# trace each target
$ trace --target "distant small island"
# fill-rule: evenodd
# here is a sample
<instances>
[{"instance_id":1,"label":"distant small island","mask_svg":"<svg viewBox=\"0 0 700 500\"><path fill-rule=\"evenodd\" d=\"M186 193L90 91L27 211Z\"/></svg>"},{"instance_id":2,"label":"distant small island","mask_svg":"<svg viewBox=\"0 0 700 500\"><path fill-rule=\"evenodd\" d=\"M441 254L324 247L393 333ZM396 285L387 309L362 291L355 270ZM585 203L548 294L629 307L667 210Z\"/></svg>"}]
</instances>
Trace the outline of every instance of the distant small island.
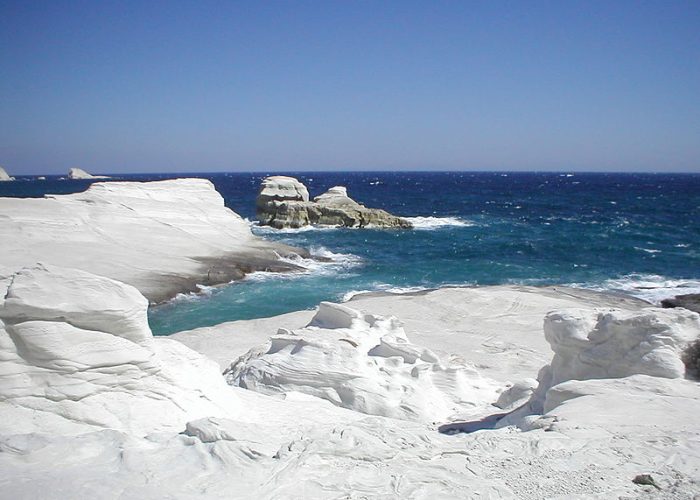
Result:
<instances>
[{"instance_id":1,"label":"distant small island","mask_svg":"<svg viewBox=\"0 0 700 500\"><path fill-rule=\"evenodd\" d=\"M71 168L68 173L68 177L73 180L94 179L108 179L111 177L98 175L93 175L82 169L78 168Z\"/></svg>"},{"instance_id":2,"label":"distant small island","mask_svg":"<svg viewBox=\"0 0 700 500\"><path fill-rule=\"evenodd\" d=\"M335 186L311 201L306 186L295 178L284 176L273 176L263 179L261 190L256 201L256 212L261 225L267 225L278 229L289 228L297 228L310 225L348 227L357 228L372 227L409 229L414 226L408 220L391 214L382 209L368 208L349 197L344 186Z\"/></svg>"},{"instance_id":3,"label":"distant small island","mask_svg":"<svg viewBox=\"0 0 700 500\"><path fill-rule=\"evenodd\" d=\"M0 181L11 181L15 180L14 177L9 176L9 174L3 169L5 168L0 167Z\"/></svg>"}]
</instances>

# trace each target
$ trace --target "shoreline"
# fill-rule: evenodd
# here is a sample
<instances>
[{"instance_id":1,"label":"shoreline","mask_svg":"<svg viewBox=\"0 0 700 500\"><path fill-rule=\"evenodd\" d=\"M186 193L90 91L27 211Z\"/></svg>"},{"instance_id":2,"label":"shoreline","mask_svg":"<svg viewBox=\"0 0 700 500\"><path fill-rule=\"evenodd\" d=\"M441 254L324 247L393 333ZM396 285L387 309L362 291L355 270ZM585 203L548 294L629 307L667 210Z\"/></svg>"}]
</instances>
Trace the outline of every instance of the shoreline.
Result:
<instances>
[{"instance_id":1,"label":"shoreline","mask_svg":"<svg viewBox=\"0 0 700 500\"><path fill-rule=\"evenodd\" d=\"M199 285L211 286L226 283L256 271L295 272L302 268L281 259L288 255L311 256L307 250L263 239L252 234L247 221L225 206L224 199L208 179L172 179L146 182L94 182L83 192L61 195L47 195L42 198L0 198L0 211L5 216L0 229L0 250L4 271L11 272L40 263L81 270L120 281L135 287L153 304L160 304L182 293L197 291Z\"/></svg>"}]
</instances>

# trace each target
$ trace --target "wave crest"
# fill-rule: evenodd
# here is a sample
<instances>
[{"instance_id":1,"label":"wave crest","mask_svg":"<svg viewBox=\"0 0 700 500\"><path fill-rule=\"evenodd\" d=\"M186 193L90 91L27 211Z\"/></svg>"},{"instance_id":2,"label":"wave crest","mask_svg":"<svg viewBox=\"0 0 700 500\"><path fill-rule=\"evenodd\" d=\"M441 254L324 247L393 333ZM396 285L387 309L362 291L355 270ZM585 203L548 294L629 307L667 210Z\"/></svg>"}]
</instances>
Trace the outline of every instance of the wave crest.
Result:
<instances>
[{"instance_id":1,"label":"wave crest","mask_svg":"<svg viewBox=\"0 0 700 500\"><path fill-rule=\"evenodd\" d=\"M597 284L585 284L577 283L570 285L599 291L620 292L645 300L659 306L661 300L679 295L700 293L700 280L670 278L652 274L631 274L616 278L609 279Z\"/></svg>"},{"instance_id":2,"label":"wave crest","mask_svg":"<svg viewBox=\"0 0 700 500\"><path fill-rule=\"evenodd\" d=\"M418 216L414 217L403 217L413 224L414 229L419 229L428 230L451 226L454 227L466 227L475 226L475 223L458 217L447 216L445 217L423 216Z\"/></svg>"}]
</instances>

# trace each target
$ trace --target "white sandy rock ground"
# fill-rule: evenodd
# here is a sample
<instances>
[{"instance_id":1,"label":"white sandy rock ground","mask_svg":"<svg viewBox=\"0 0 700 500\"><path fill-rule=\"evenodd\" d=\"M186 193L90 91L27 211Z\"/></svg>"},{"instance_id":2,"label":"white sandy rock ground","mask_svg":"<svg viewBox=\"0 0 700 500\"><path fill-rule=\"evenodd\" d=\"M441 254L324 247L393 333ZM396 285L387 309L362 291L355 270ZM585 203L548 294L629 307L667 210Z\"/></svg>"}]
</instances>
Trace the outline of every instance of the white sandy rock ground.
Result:
<instances>
[{"instance_id":1,"label":"white sandy rock ground","mask_svg":"<svg viewBox=\"0 0 700 500\"><path fill-rule=\"evenodd\" d=\"M160 302L181 292L196 291L198 285L225 283L253 270L289 270L295 267L279 261L278 257L298 250L266 242L252 235L248 224L239 216L224 206L224 200L210 181L202 179L179 179L155 182L114 182L93 184L85 192L68 195L48 195L44 198L24 199L0 198L0 253L3 265L14 270L39 262L79 269L118 280L133 285L151 301Z\"/></svg>"},{"instance_id":2,"label":"white sandy rock ground","mask_svg":"<svg viewBox=\"0 0 700 500\"><path fill-rule=\"evenodd\" d=\"M275 353L266 345L242 361L238 375L250 368L251 384L259 388L274 387L274 396L226 385L215 364L172 339L152 338L146 324L146 301L133 287L83 272L45 265L31 267L1 279L8 289L0 311L0 486L3 497L17 499L66 498L505 498L692 498L700 489L699 384L679 376L677 353L700 332L697 314L641 309L638 302L602 310L593 295L583 299L534 289L445 290L406 297L366 297L342 306L324 305L305 329L299 316L287 315L276 321L294 320L278 335L282 367L264 365ZM384 408L399 408L403 389L415 392L419 401L405 400L416 408L429 408L428 398L451 402L458 385L486 377L483 373L447 383L440 373L448 362L469 363L471 347L493 381L507 391L506 372L494 366L507 360L509 380L531 379L535 362L516 362L517 356L503 353L527 345L522 358L548 358L556 375L541 379L534 401L544 392L546 413L524 415L508 426L494 430L494 415L505 410L484 404L465 422L452 423L449 435L404 410L390 418L341 408L318 396L321 385L338 392L344 381L361 397L361 384L368 383L370 399L385 395ZM552 304L575 303L576 309L549 314L547 338L528 329L547 300ZM415 311L403 332L396 320L367 308ZM472 330L478 339L454 343L460 360L446 360L441 351ZM479 306L500 304L501 317L489 321ZM427 366L430 374L424 385L408 371ZM638 485L631 481L639 474L651 474L656 485ZM602 344L604 363L589 363L590 353ZM542 342L551 341L556 353L539 352ZM525 319L518 324L516 311L507 311L516 302ZM510 296L505 302L488 298L493 293ZM561 368L556 356L576 361ZM428 334L412 329L430 323ZM361 380L349 378L351 365ZM258 333L262 342L274 331Z\"/></svg>"}]
</instances>

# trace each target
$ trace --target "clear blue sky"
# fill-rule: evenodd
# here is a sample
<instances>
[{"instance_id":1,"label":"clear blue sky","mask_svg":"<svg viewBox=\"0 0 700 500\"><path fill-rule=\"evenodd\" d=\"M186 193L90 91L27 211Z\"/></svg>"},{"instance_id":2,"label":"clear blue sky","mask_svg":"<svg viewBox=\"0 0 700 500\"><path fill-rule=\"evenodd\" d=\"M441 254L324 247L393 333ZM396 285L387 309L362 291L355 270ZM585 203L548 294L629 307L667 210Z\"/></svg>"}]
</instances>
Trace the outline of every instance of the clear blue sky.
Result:
<instances>
[{"instance_id":1,"label":"clear blue sky","mask_svg":"<svg viewBox=\"0 0 700 500\"><path fill-rule=\"evenodd\" d=\"M0 1L0 164L12 174L62 173L76 165L94 173L282 170L477 170L700 171L700 1L494 1L482 2L460 1L270 1Z\"/></svg>"}]
</instances>

